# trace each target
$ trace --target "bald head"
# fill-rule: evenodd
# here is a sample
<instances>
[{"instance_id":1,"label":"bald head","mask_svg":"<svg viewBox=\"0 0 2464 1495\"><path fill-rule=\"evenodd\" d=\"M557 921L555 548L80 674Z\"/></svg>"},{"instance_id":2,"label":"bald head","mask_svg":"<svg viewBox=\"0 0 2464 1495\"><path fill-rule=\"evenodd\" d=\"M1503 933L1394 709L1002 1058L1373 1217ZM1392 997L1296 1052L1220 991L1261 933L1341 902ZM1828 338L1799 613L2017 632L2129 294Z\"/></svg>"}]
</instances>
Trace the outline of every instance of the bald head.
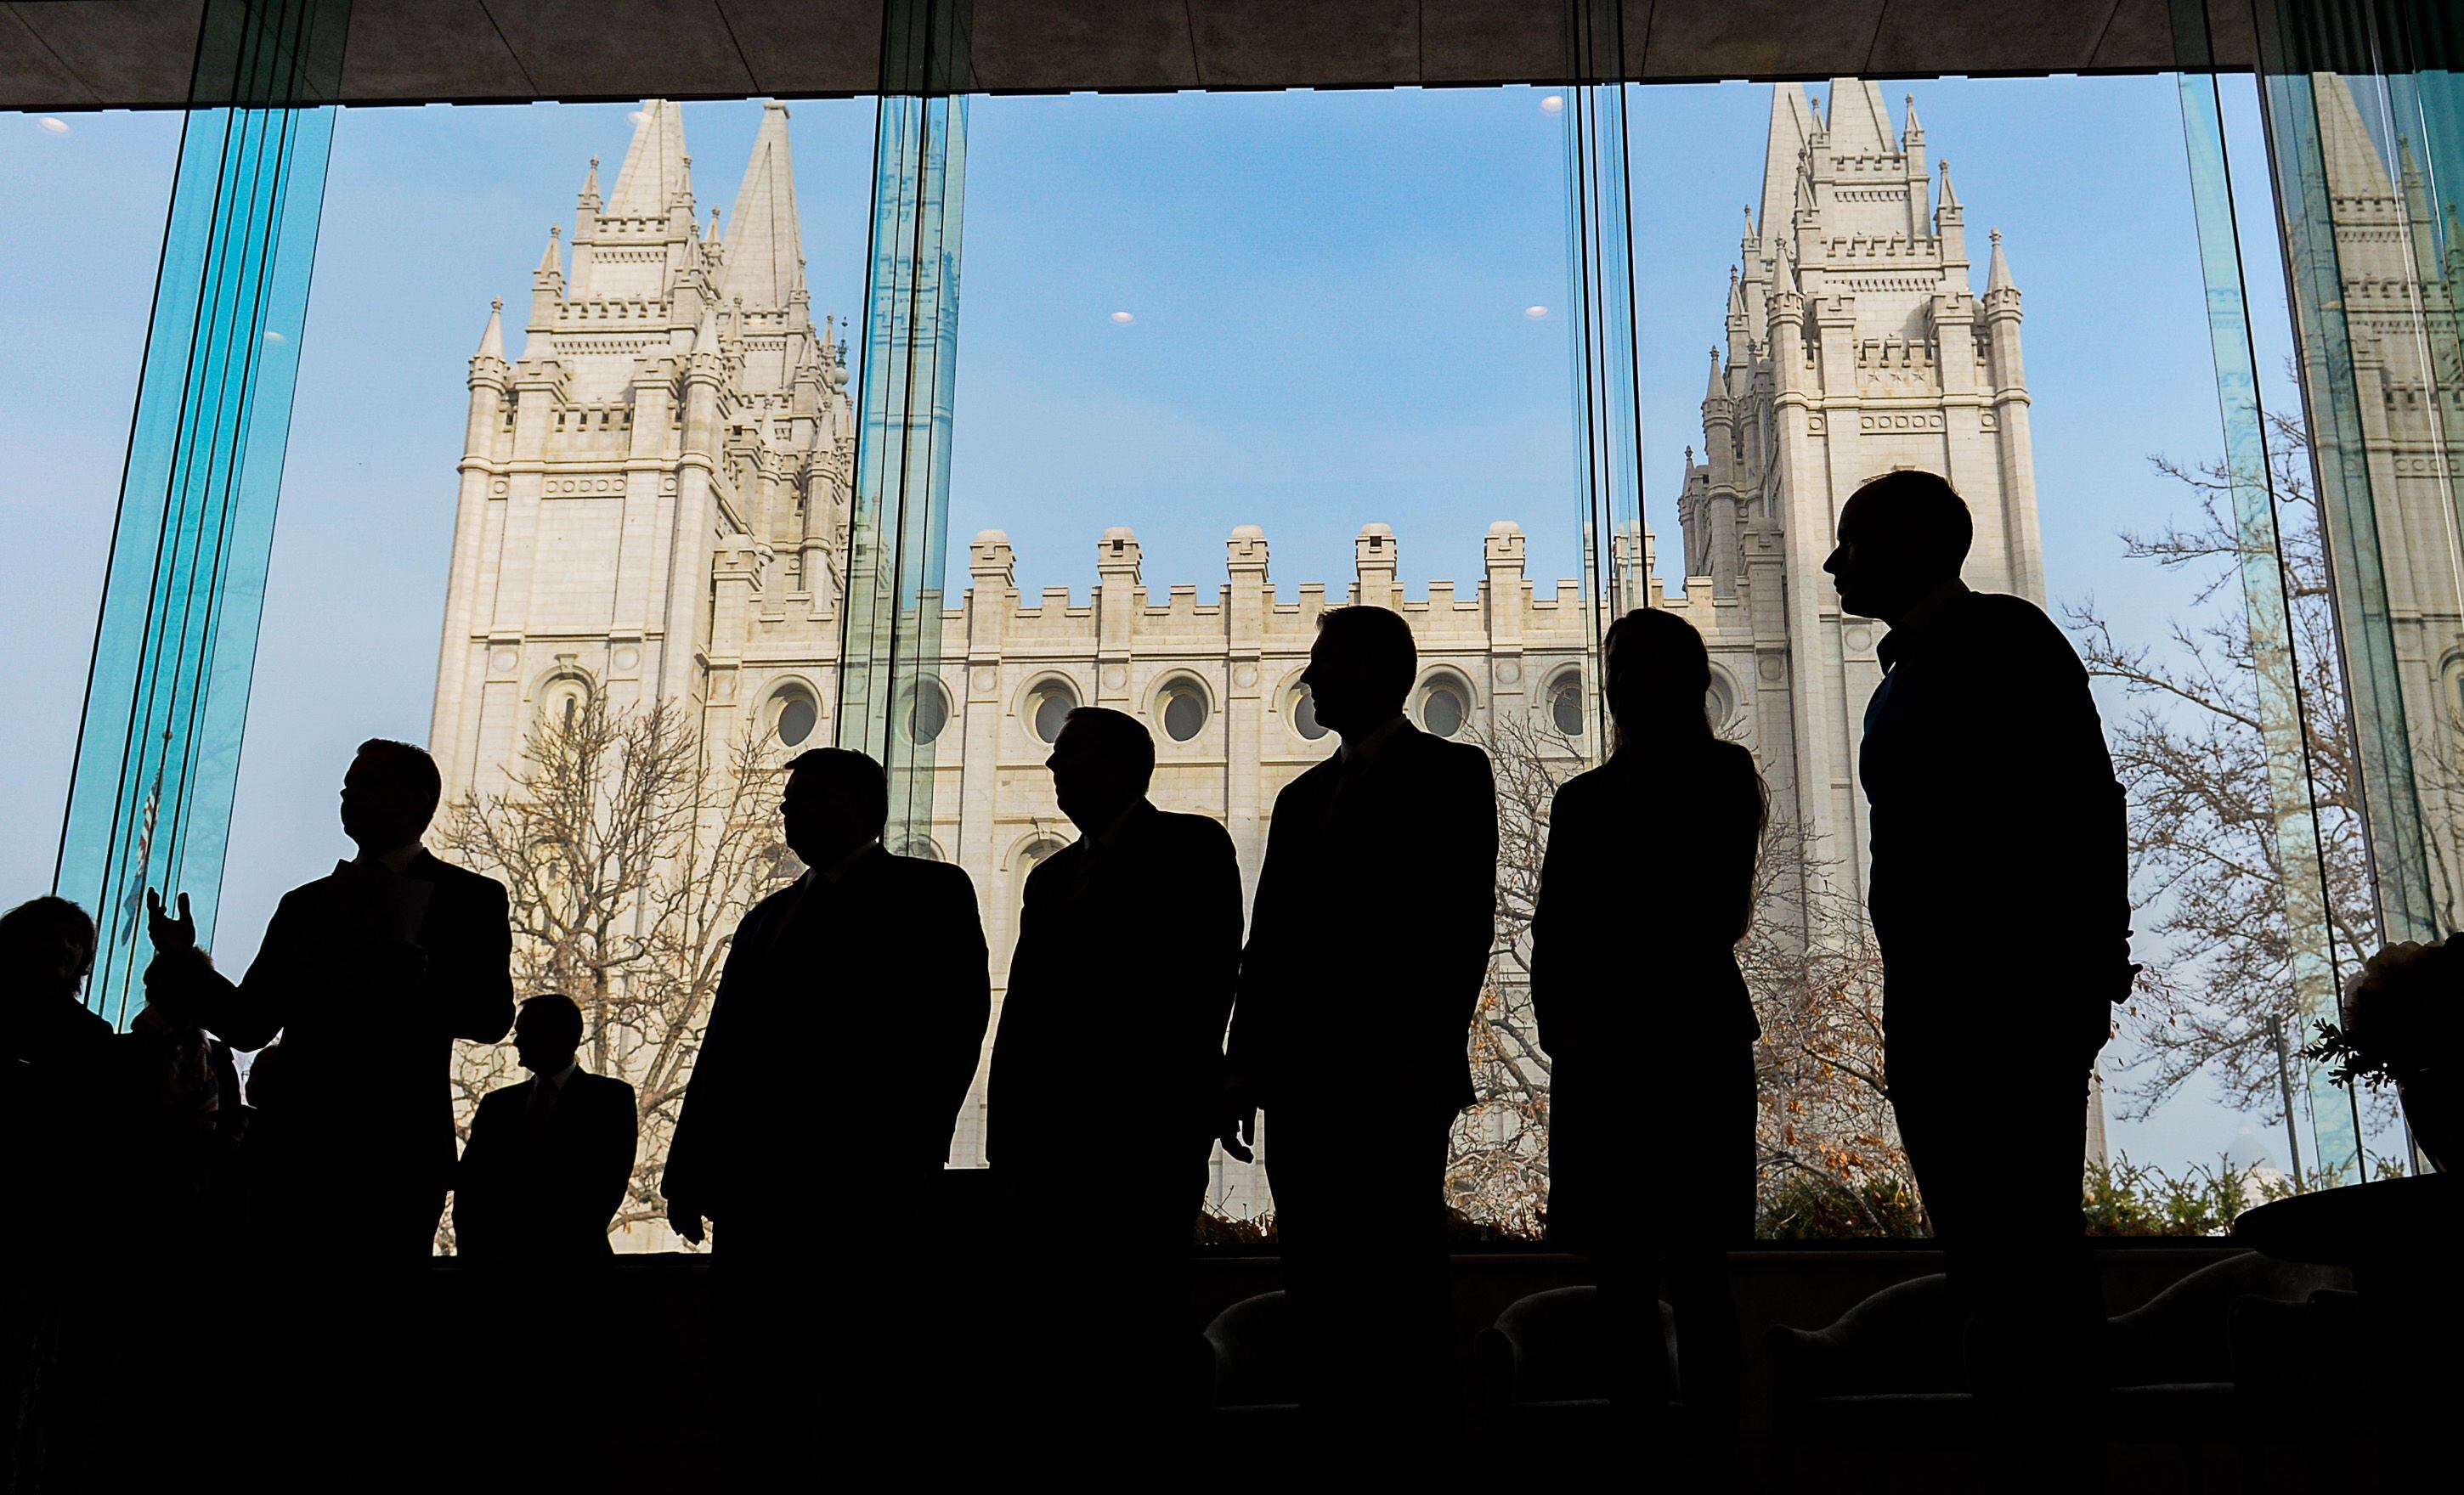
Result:
<instances>
[{"instance_id":1,"label":"bald head","mask_svg":"<svg viewBox=\"0 0 2464 1495\"><path fill-rule=\"evenodd\" d=\"M1972 519L1965 502L1943 477L1929 473L1901 470L1872 480L1857 491L1840 511L1837 546L1823 567L1833 577L1844 610L1894 623L1915 603L1959 574L1973 539Z\"/></svg>"}]
</instances>

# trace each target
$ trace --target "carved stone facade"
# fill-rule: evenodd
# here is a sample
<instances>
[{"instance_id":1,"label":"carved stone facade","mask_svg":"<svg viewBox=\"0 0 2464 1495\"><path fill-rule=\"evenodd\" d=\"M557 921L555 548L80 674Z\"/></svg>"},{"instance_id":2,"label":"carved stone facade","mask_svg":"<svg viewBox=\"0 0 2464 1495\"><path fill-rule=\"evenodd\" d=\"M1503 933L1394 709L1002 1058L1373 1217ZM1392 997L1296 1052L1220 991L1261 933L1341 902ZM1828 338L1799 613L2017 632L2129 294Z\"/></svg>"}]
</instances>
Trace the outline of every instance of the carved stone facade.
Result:
<instances>
[{"instance_id":1,"label":"carved stone facade","mask_svg":"<svg viewBox=\"0 0 2464 1495\"><path fill-rule=\"evenodd\" d=\"M769 105L732 218L699 226L677 110L646 103L613 195L601 203L595 164L579 204L569 283L554 237L537 272L522 357L508 362L495 314L471 368L471 413L432 736L451 794L497 786L534 715L572 691L605 692L614 705L683 702L715 737L765 733L788 747L830 740L855 424L831 327L815 328L805 294L783 105ZM1896 132L1873 85L1840 80L1827 121L1800 86L1776 89L1759 218L1750 210L1703 407L1705 455L1688 459L1681 499L1686 574L1679 594L1664 594L1650 535L1639 537L1649 595L1696 623L1712 648L1714 713L1762 758L1777 815L1802 821L1861 886L1862 805L1853 774L1861 706L1877 678L1876 623L1842 616L1821 568L1839 504L1865 479L1902 466L1947 473L1978 515L1973 583L2043 599L2018 298L1997 242L1982 297L1971 292L1963 215L1946 176L1937 205L1914 110ZM1598 713L1584 586L1565 579L1545 595L1525 573L1524 534L1503 518L1487 534L1478 581L1405 600L1393 528L1364 528L1348 586L1304 582L1286 598L1269 581L1267 537L1251 524L1231 531L1221 583L1149 588L1129 529L1100 538L1092 593L1022 596L1002 533L975 537L963 601L944 613L937 677L893 710L892 722L932 741L931 845L908 846L964 866L978 887L1000 990L1025 871L1071 836L1041 766L1060 710L1084 702L1130 711L1155 732L1158 803L1221 818L1253 879L1275 793L1330 750L1297 684L1321 609L1336 600L1393 606L1412 621L1423 662L1410 711L1426 728L1481 735L1526 716L1595 753ZM1237 1215L1264 1204L1263 1178L1220 1158L1216 1203ZM979 1157L980 1089L953 1153L960 1164ZM1608 564L1636 565L1621 541Z\"/></svg>"}]
</instances>

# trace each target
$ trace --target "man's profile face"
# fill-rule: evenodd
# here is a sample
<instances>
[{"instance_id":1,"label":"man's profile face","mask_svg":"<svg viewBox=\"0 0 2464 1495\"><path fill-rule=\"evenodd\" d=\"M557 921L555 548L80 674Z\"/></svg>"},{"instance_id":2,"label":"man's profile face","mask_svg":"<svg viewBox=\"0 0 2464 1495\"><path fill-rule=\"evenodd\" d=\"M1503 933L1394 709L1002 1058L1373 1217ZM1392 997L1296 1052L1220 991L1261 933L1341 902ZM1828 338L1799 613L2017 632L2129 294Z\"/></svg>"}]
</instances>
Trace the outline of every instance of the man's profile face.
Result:
<instances>
[{"instance_id":1,"label":"man's profile face","mask_svg":"<svg viewBox=\"0 0 2464 1495\"><path fill-rule=\"evenodd\" d=\"M523 1067L537 1074L554 1074L572 1062L579 1043L563 1016L525 1004L517 1014L514 1034L517 1055Z\"/></svg>"},{"instance_id":2,"label":"man's profile face","mask_svg":"<svg viewBox=\"0 0 2464 1495\"><path fill-rule=\"evenodd\" d=\"M1921 589L1911 579L1909 546L1875 515L1873 501L1862 494L1851 497L1840 513L1836 548L1824 562L1845 611L1863 617L1887 618Z\"/></svg>"},{"instance_id":3,"label":"man's profile face","mask_svg":"<svg viewBox=\"0 0 2464 1495\"><path fill-rule=\"evenodd\" d=\"M341 821L345 833L362 850L380 855L417 840L426 827L425 818L412 812L405 802L407 796L394 772L382 760L365 754L355 758L345 775L341 791Z\"/></svg>"},{"instance_id":4,"label":"man's profile face","mask_svg":"<svg viewBox=\"0 0 2464 1495\"><path fill-rule=\"evenodd\" d=\"M1112 797L1114 786L1106 782L1104 758L1084 723L1066 724L1056 740L1045 765L1051 774L1058 807L1083 829L1094 829L1086 824L1084 817L1096 811Z\"/></svg>"},{"instance_id":5,"label":"man's profile face","mask_svg":"<svg viewBox=\"0 0 2464 1495\"><path fill-rule=\"evenodd\" d=\"M1322 630L1313 644L1309 663L1300 680L1311 692L1318 722L1345 737L1375 726L1388 714L1382 708L1399 703L1382 701L1357 647L1347 647L1340 636Z\"/></svg>"}]
</instances>

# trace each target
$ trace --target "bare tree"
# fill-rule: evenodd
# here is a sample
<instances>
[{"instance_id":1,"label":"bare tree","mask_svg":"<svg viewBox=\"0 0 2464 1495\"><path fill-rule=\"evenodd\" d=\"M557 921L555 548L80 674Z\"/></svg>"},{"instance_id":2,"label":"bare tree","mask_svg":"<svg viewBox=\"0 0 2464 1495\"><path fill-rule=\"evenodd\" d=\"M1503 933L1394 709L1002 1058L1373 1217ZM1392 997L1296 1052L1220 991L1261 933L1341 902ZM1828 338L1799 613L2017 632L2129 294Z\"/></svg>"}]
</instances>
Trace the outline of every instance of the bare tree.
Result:
<instances>
[{"instance_id":1,"label":"bare tree","mask_svg":"<svg viewBox=\"0 0 2464 1495\"><path fill-rule=\"evenodd\" d=\"M1863 910L1854 895L1840 890L1818 839L1796 819L1775 815L1766 829L1756 870L1754 919L1737 953L1763 1033L1756 1048L1759 1114L1757 1153L1759 1189L1768 1211L1781 1198L1802 1197L1809 1189L1825 1197L1823 1218L1858 1221L1866 1233L1892 1234L1899 1228L1873 1204L1879 1192L1906 1191L1909 1176L1889 1102L1883 1045L1881 961Z\"/></svg>"},{"instance_id":2,"label":"bare tree","mask_svg":"<svg viewBox=\"0 0 2464 1495\"><path fill-rule=\"evenodd\" d=\"M1452 1136L1447 1169L1448 1190L1457 1209L1481 1224L1518 1236L1538 1236L1547 1197L1550 1059L1539 1044L1529 978L1529 927L1536 904L1553 795L1562 783L1588 765L1580 743L1533 720L1515 717L1499 721L1475 735L1489 757L1498 798L1499 842L1494 944L1471 1032L1470 1048L1478 1104L1459 1119Z\"/></svg>"},{"instance_id":3,"label":"bare tree","mask_svg":"<svg viewBox=\"0 0 2464 1495\"><path fill-rule=\"evenodd\" d=\"M614 1222L617 1229L661 1218L657 1180L737 924L754 900L800 869L778 840L772 816L778 769L749 737L714 748L673 704L620 712L596 695L562 719L541 719L531 731L504 793L466 797L452 804L439 838L441 847L506 883L515 929L515 978L520 992L561 991L581 1005L589 1031L585 1063L636 1088L641 1143L631 1189ZM455 1072L457 1121L465 1128L480 1095L505 1078L512 1062L508 1044L463 1048Z\"/></svg>"},{"instance_id":4,"label":"bare tree","mask_svg":"<svg viewBox=\"0 0 2464 1495\"><path fill-rule=\"evenodd\" d=\"M2175 620L2164 645L2123 643L2091 598L2061 608L2092 675L2119 685L2130 710L2106 723L2116 766L2130 797L2129 838L2145 969L2124 1027L2140 1044L2140 1057L2123 1066L2124 1114L2143 1119L2195 1075L2208 1073L2236 1108L2282 1119L2278 1033L2301 1027L2321 980L2332 995L2333 976L2300 968L2317 961L2318 928L2297 938L2296 920L2322 928L2338 958L2364 954L2376 943L2367 852L2361 819L2362 800L2331 606L2327 561L2306 431L2295 420L2272 418L2269 483L2273 486L2287 641L2255 628L2240 583L2247 562L2274 569L2279 562L2263 539L2248 536L2234 520L2235 473L2222 461L2192 467L2152 457L2154 467L2189 489L2194 502L2185 517L2150 533L2123 533L2124 555L2197 580L2190 621ZM2287 791L2292 758L2306 754L2309 777ZM2299 699L2298 729L2289 725L2287 704Z\"/></svg>"}]
</instances>

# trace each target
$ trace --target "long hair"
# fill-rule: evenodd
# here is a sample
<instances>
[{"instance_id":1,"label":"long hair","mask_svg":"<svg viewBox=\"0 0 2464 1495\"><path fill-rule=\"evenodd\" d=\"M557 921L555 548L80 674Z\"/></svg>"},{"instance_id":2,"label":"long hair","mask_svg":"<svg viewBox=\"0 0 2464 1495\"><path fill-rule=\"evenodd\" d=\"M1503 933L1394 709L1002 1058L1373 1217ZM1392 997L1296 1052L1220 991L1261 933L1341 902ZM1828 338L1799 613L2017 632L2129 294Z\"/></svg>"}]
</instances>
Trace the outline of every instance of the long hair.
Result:
<instances>
[{"instance_id":1,"label":"long hair","mask_svg":"<svg viewBox=\"0 0 2464 1495\"><path fill-rule=\"evenodd\" d=\"M1629 656L1622 688L1612 681L1605 693L1613 718L1612 757L1624 754L1632 744L1647 741L1673 754L1693 755L1708 751L1718 740L1707 713L1711 675L1707 648L1701 634L1690 623L1665 608L1641 607L1629 611L1611 624L1603 638L1602 665L1620 645L1633 655L1650 655L1659 667L1649 672L1661 693L1655 696L1640 694L1639 684L1645 674ZM1760 802L1757 817L1757 832L1769 823L1769 791L1758 771L1754 776Z\"/></svg>"},{"instance_id":2,"label":"long hair","mask_svg":"<svg viewBox=\"0 0 2464 1495\"><path fill-rule=\"evenodd\" d=\"M1710 669L1707 649L1700 633L1686 620L1664 608L1639 607L1614 621L1603 637L1603 663L1620 645L1637 654L1656 656L1661 668L1653 672L1667 685L1668 695L1659 699L1642 697L1632 686L1620 691L1612 680L1606 693L1616 730L1613 751L1622 753L1630 742L1673 728L1681 735L1681 747L1699 748L1714 739L1707 713ZM1624 678L1637 681L1642 672L1629 670Z\"/></svg>"}]
</instances>

